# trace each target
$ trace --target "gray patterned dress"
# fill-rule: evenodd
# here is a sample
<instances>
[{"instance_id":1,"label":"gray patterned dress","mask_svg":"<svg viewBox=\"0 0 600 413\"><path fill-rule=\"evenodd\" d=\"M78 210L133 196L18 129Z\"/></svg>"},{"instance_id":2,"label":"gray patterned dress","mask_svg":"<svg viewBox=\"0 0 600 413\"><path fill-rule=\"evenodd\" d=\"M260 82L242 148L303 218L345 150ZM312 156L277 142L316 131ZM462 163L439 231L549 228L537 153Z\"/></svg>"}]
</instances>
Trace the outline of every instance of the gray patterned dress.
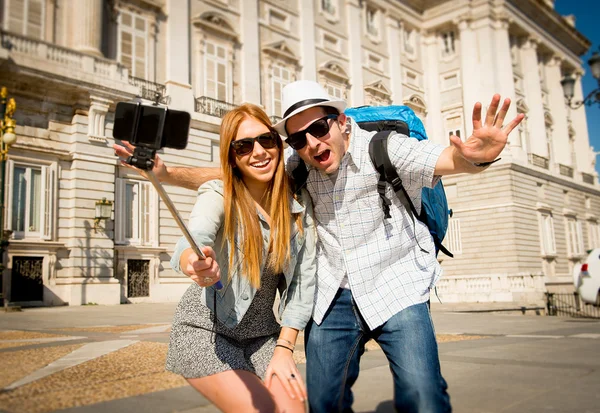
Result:
<instances>
[{"instance_id":1,"label":"gray patterned dress","mask_svg":"<svg viewBox=\"0 0 600 413\"><path fill-rule=\"evenodd\" d=\"M190 286L183 296L175 312L166 364L166 369L187 378L199 378L230 370L248 370L263 379L274 351L276 342L281 328L274 315L273 308L278 282L285 282L283 275L277 275L267 272L262 275L261 286L241 321L232 330L216 320L209 308L201 303L201 295L204 289L195 283Z\"/></svg>"}]
</instances>

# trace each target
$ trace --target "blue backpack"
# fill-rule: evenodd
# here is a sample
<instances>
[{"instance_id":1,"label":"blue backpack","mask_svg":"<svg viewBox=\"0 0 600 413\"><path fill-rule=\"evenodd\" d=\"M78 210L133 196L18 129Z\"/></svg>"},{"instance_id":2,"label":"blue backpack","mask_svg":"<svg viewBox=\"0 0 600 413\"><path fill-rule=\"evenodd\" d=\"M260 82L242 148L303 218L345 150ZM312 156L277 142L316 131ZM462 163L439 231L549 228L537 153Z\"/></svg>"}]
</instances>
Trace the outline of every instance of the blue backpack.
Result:
<instances>
[{"instance_id":1,"label":"blue backpack","mask_svg":"<svg viewBox=\"0 0 600 413\"><path fill-rule=\"evenodd\" d=\"M436 255L440 250L449 256L454 257L442 244L448 228L448 220L452 213L449 207L441 179L434 188L422 188L422 198L421 213L418 214L404 187L396 169L389 159L387 147L387 138L391 133L396 132L420 140L428 139L422 122L408 106L392 106L380 107L364 106L366 107L350 108L346 109L345 114L353 119L363 129L377 132L373 137L369 146L369 155L380 176L377 189L381 199L385 218L390 218L390 208L391 202L385 195L386 183L389 183L414 222L415 217L427 226L432 237L436 248Z\"/></svg>"},{"instance_id":2,"label":"blue backpack","mask_svg":"<svg viewBox=\"0 0 600 413\"><path fill-rule=\"evenodd\" d=\"M448 228L448 218L453 213L449 210L445 193L441 180L434 188L422 188L422 198L421 213L418 214L404 187L396 169L389 159L387 148L387 138L391 133L396 132L420 140L428 139L422 122L408 106L394 106L378 107L364 106L362 107L346 109L345 114L353 119L363 129L377 132L370 141L369 152L370 157L379 175L379 181L376 187L381 200L385 218L391 218L390 211L391 202L385 195L386 184L389 183L414 222L415 217L427 226L433 239L437 254L440 250L450 257L454 256L442 244ZM306 182L309 172L301 159L299 164L292 173L297 189L301 188Z\"/></svg>"}]
</instances>

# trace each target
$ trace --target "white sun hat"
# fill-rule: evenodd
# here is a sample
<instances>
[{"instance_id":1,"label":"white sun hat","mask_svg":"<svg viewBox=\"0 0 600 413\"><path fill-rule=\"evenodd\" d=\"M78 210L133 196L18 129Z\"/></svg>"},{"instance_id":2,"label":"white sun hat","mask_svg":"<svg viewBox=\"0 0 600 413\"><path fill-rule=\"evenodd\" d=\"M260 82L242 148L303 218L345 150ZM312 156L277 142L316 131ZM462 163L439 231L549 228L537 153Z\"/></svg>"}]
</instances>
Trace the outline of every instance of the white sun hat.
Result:
<instances>
[{"instance_id":1,"label":"white sun hat","mask_svg":"<svg viewBox=\"0 0 600 413\"><path fill-rule=\"evenodd\" d=\"M285 128L285 124L289 118L303 111L316 106L328 106L336 109L342 114L347 105L345 101L332 99L321 85L315 81L301 80L289 84L284 87L282 91L282 97L283 119L273 126L276 131L282 136L284 141L287 136L287 132Z\"/></svg>"}]
</instances>

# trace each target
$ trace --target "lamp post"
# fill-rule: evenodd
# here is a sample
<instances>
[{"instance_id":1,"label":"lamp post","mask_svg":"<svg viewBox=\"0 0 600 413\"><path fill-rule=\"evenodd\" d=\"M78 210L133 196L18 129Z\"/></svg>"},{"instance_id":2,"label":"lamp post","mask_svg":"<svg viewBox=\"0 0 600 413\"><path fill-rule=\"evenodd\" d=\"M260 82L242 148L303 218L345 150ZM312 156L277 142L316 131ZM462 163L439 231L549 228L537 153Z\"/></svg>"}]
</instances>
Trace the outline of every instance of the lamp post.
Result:
<instances>
[{"instance_id":1,"label":"lamp post","mask_svg":"<svg viewBox=\"0 0 600 413\"><path fill-rule=\"evenodd\" d=\"M16 108L16 104L13 98L7 99L8 92L5 86L0 89L0 279L2 282L2 291L3 304L5 311L8 311L8 287L4 281L4 253L8 245L8 238L4 230L4 193L5 167L9 147L16 142L16 136L14 132L16 121L12 118Z\"/></svg>"},{"instance_id":2,"label":"lamp post","mask_svg":"<svg viewBox=\"0 0 600 413\"><path fill-rule=\"evenodd\" d=\"M598 87L587 95L583 100L573 102L572 100L574 96L574 90L576 79L574 76L570 75L564 77L561 81L562 86L567 105L572 109L576 109L580 107L584 104L590 106L595 103L600 104L600 55L598 52L594 52L588 62L591 69L592 76L598 81Z\"/></svg>"}]
</instances>

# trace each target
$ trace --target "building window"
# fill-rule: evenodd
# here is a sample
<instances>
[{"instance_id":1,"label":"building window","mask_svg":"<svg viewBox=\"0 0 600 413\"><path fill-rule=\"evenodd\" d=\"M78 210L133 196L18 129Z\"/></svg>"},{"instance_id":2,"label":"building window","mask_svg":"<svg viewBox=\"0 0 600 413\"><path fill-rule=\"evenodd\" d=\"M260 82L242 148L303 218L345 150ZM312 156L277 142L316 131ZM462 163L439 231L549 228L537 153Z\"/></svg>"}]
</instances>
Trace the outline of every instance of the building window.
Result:
<instances>
[{"instance_id":1,"label":"building window","mask_svg":"<svg viewBox=\"0 0 600 413\"><path fill-rule=\"evenodd\" d=\"M132 245L149 246L158 246L158 196L150 182L123 178L118 178L116 182L115 239L116 243Z\"/></svg>"},{"instance_id":2,"label":"building window","mask_svg":"<svg viewBox=\"0 0 600 413\"><path fill-rule=\"evenodd\" d=\"M272 113L277 116L282 116L282 90L291 80L291 71L287 68L279 64L274 64L272 71Z\"/></svg>"},{"instance_id":3,"label":"building window","mask_svg":"<svg viewBox=\"0 0 600 413\"><path fill-rule=\"evenodd\" d=\"M460 224L460 218L450 218L448 222L448 230L446 236L447 243L447 247L450 252L454 254L458 254L462 253L462 240Z\"/></svg>"},{"instance_id":4,"label":"building window","mask_svg":"<svg viewBox=\"0 0 600 413\"><path fill-rule=\"evenodd\" d=\"M556 247L554 227L553 218L550 212L540 212L539 216L539 220L541 245L541 251L542 255L547 256L552 255L556 255Z\"/></svg>"},{"instance_id":5,"label":"building window","mask_svg":"<svg viewBox=\"0 0 600 413\"><path fill-rule=\"evenodd\" d=\"M321 11L328 15L332 17L335 17L337 12L336 5L337 1L335 0L321 0L320 4L321 6Z\"/></svg>"},{"instance_id":6,"label":"building window","mask_svg":"<svg viewBox=\"0 0 600 413\"><path fill-rule=\"evenodd\" d=\"M462 115L458 113L454 113L447 116L445 122L446 135L449 138L454 135L465 141L465 137L463 131L463 122ZM449 141L448 141L450 146L450 139Z\"/></svg>"},{"instance_id":7,"label":"building window","mask_svg":"<svg viewBox=\"0 0 600 413\"><path fill-rule=\"evenodd\" d=\"M345 87L342 85L332 81L327 81L326 88L327 92L329 95L331 97L338 100L345 100Z\"/></svg>"},{"instance_id":8,"label":"building window","mask_svg":"<svg viewBox=\"0 0 600 413\"><path fill-rule=\"evenodd\" d=\"M367 34L377 39L379 38L379 10L371 7L367 7L366 14L366 28Z\"/></svg>"},{"instance_id":9,"label":"building window","mask_svg":"<svg viewBox=\"0 0 600 413\"><path fill-rule=\"evenodd\" d=\"M287 15L277 10L273 9L269 9L268 14L268 19L271 26L277 27L284 30L289 31L289 19Z\"/></svg>"},{"instance_id":10,"label":"building window","mask_svg":"<svg viewBox=\"0 0 600 413\"><path fill-rule=\"evenodd\" d=\"M368 62L367 60L368 67L374 70L381 72L383 72L383 63L381 58L372 54L368 54Z\"/></svg>"},{"instance_id":11,"label":"building window","mask_svg":"<svg viewBox=\"0 0 600 413\"><path fill-rule=\"evenodd\" d=\"M129 75L136 77L146 79L147 75L148 47L147 40L149 37L149 22L143 17L129 11L121 10L119 14L119 51L118 49L119 62L129 69Z\"/></svg>"},{"instance_id":12,"label":"building window","mask_svg":"<svg viewBox=\"0 0 600 413\"><path fill-rule=\"evenodd\" d=\"M323 33L322 42L324 49L338 53L340 53L341 52L340 47L340 43L341 43L339 39L327 33Z\"/></svg>"},{"instance_id":13,"label":"building window","mask_svg":"<svg viewBox=\"0 0 600 413\"><path fill-rule=\"evenodd\" d=\"M441 82L442 88L441 86L442 91L444 91L460 87L460 83L459 74L458 72L451 72L453 73L449 73L442 75L441 76Z\"/></svg>"},{"instance_id":14,"label":"building window","mask_svg":"<svg viewBox=\"0 0 600 413\"><path fill-rule=\"evenodd\" d=\"M38 39L44 39L45 4L47 0L13 0L11 1L5 1L5 27L10 31L19 34Z\"/></svg>"},{"instance_id":15,"label":"building window","mask_svg":"<svg viewBox=\"0 0 600 413\"><path fill-rule=\"evenodd\" d=\"M227 51L224 46L212 43L207 41L205 44L204 63L205 74L204 95L211 98L229 103L229 92Z\"/></svg>"},{"instance_id":16,"label":"building window","mask_svg":"<svg viewBox=\"0 0 600 413\"><path fill-rule=\"evenodd\" d=\"M588 249L600 248L600 226L597 221L587 221L588 233Z\"/></svg>"},{"instance_id":17,"label":"building window","mask_svg":"<svg viewBox=\"0 0 600 413\"><path fill-rule=\"evenodd\" d=\"M56 166L33 164L9 160L7 167L8 177L7 181L10 185L8 191L7 229L13 231L12 237L16 239L41 239L48 240L52 239L55 203L56 181Z\"/></svg>"},{"instance_id":18,"label":"building window","mask_svg":"<svg viewBox=\"0 0 600 413\"><path fill-rule=\"evenodd\" d=\"M579 258L584 252L581 223L573 216L568 216L565 218L567 245L567 250L569 258Z\"/></svg>"},{"instance_id":19,"label":"building window","mask_svg":"<svg viewBox=\"0 0 600 413\"><path fill-rule=\"evenodd\" d=\"M454 56L456 51L455 46L455 36L454 31L448 31L441 34L441 54L443 58L448 58Z\"/></svg>"},{"instance_id":20,"label":"building window","mask_svg":"<svg viewBox=\"0 0 600 413\"><path fill-rule=\"evenodd\" d=\"M515 68L520 70L520 41L518 37L514 35L510 35L509 37L510 51L512 64Z\"/></svg>"},{"instance_id":21,"label":"building window","mask_svg":"<svg viewBox=\"0 0 600 413\"><path fill-rule=\"evenodd\" d=\"M402 44L403 50L406 55L410 57L416 57L416 30L408 29L403 27L401 32L402 38Z\"/></svg>"},{"instance_id":22,"label":"building window","mask_svg":"<svg viewBox=\"0 0 600 413\"><path fill-rule=\"evenodd\" d=\"M420 79L419 75L415 72L408 70L404 69L404 83L414 88L415 89L420 89Z\"/></svg>"}]
</instances>

